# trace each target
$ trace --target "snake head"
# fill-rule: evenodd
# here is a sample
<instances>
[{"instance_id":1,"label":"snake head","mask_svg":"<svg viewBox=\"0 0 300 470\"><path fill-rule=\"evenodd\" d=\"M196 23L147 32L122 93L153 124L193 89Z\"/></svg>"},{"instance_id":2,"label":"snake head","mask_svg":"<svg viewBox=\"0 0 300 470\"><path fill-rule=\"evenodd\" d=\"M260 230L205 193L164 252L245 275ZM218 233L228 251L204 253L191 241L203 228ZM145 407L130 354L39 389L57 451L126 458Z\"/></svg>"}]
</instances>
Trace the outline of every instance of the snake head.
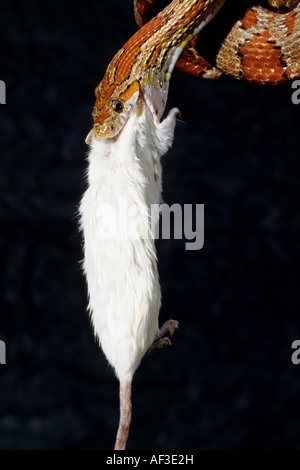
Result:
<instances>
[{"instance_id":1,"label":"snake head","mask_svg":"<svg viewBox=\"0 0 300 470\"><path fill-rule=\"evenodd\" d=\"M135 81L121 92L117 91L115 87L107 87L107 84L103 80L95 90L96 102L92 113L94 124L92 132L97 140L116 137L120 133L128 118L130 112L137 102L138 100L140 89L139 83ZM87 138L87 143L89 143L90 133Z\"/></svg>"}]
</instances>

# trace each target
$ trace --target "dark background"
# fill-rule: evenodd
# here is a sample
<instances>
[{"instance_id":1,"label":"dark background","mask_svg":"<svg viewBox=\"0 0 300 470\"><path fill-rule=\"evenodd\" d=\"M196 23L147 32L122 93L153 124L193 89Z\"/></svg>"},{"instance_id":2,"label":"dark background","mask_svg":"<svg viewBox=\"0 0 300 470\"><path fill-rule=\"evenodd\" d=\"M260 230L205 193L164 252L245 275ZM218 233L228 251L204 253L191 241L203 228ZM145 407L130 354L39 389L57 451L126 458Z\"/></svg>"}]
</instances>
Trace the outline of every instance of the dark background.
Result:
<instances>
[{"instance_id":1,"label":"dark background","mask_svg":"<svg viewBox=\"0 0 300 470\"><path fill-rule=\"evenodd\" d=\"M179 319L180 328L174 337L173 346L144 359L134 378L133 391L133 420L127 449L299 449L299 419L300 367L291 363L291 343L300 337L299 314L300 296L299 283L300 187L299 135L300 107L291 103L292 87L264 87L235 82L208 83L173 73L167 107L178 106L182 113L173 147L164 159L164 198L167 203L205 203L205 245L201 251L185 251L184 240L158 241L158 251L163 300L161 323L170 318ZM136 29L130 0L26 2L2 0L0 19L0 79L6 82L8 103L0 107L1 261L0 280L1 298L0 339L7 343L7 365L1 367L0 398L0 449L109 449L113 447L118 420L118 382L93 338L86 310L86 287L80 268L82 254L81 237L78 232L76 211L85 187L86 153L85 136L90 129L95 87L101 79L111 58Z\"/></svg>"}]
</instances>

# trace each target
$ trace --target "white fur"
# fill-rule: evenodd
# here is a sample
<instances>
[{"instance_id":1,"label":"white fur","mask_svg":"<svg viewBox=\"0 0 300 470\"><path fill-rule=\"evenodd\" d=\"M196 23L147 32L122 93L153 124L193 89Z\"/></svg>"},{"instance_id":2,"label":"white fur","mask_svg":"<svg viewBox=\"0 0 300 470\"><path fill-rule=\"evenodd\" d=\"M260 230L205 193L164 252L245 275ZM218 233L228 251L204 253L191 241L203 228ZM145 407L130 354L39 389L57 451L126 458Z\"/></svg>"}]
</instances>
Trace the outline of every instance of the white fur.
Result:
<instances>
[{"instance_id":1,"label":"white fur","mask_svg":"<svg viewBox=\"0 0 300 470\"><path fill-rule=\"evenodd\" d=\"M113 366L120 381L131 379L143 356L153 341L158 329L158 320L161 298L157 267L156 251L149 221L151 204L159 204L161 200L161 170L160 157L167 152L173 140L177 109L171 110L166 119L160 123L154 121L146 105L139 101L133 109L122 131L116 138L99 140L92 138L89 155L88 181L89 185L80 205L81 227L84 233L84 268L88 285L90 314L95 333L109 362ZM109 204L118 212L120 197L139 208L139 214L127 220L130 229L138 235L134 238L128 238L125 229L121 226L118 238L101 239L101 232L111 224L110 214L104 216L100 209L102 204ZM146 231L149 235L148 239L143 237Z\"/></svg>"}]
</instances>

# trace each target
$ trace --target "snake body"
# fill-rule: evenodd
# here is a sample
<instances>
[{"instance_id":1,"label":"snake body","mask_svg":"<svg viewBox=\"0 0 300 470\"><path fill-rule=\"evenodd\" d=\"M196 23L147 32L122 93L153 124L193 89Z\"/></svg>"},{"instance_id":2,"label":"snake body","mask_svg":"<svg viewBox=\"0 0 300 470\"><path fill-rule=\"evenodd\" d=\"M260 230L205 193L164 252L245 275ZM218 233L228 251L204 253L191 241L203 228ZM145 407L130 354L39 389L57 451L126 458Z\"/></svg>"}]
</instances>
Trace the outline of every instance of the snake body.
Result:
<instances>
[{"instance_id":1,"label":"snake body","mask_svg":"<svg viewBox=\"0 0 300 470\"><path fill-rule=\"evenodd\" d=\"M263 84L267 83L276 84L296 79L300 74L300 6L298 2L291 11L278 13L263 8L255 5L246 10L244 17L239 19L233 26L221 45L216 57L216 64L219 69L235 78Z\"/></svg>"},{"instance_id":2,"label":"snake body","mask_svg":"<svg viewBox=\"0 0 300 470\"><path fill-rule=\"evenodd\" d=\"M95 91L96 101L93 113L94 125L93 132L97 138L115 137L119 133L127 119L128 115L141 93L157 122L162 115L167 100L168 84L172 71L177 61L177 67L192 74L206 78L218 78L221 73L254 82L275 84L297 79L300 75L300 0L267 0L273 9L280 7L277 11L270 11L255 4L240 0L238 5L235 0L174 0L153 18L146 22L153 12L153 7L164 0L135 0L135 9L137 21L141 27L118 52L109 65L102 81ZM199 54L198 48L209 49L208 55L212 54L211 49L215 46L213 66ZM216 14L217 26L211 26L211 36L205 40L206 31L202 32ZM225 13L232 17L228 27ZM195 39L200 31L197 43ZM222 5L226 4L217 15ZM235 13L231 10L235 7Z\"/></svg>"},{"instance_id":3,"label":"snake body","mask_svg":"<svg viewBox=\"0 0 300 470\"><path fill-rule=\"evenodd\" d=\"M215 79L225 74L236 79L240 79L263 84L274 84L283 83L297 79L300 75L300 7L299 0L267 0L263 7L257 1L241 0L227 0L221 11L205 30L187 46L176 65L177 69L201 78ZM156 11L158 7L165 4L165 0L134 0L136 22L140 27L147 22Z\"/></svg>"},{"instance_id":4,"label":"snake body","mask_svg":"<svg viewBox=\"0 0 300 470\"><path fill-rule=\"evenodd\" d=\"M96 101L93 113L95 135L99 138L114 137L119 133L138 97L142 93L145 100L154 117L158 122L165 108L170 77L176 62L183 49L196 34L206 26L223 4L225 0L174 0L166 8L136 32L115 56L109 65L102 81L95 91Z\"/></svg>"}]
</instances>

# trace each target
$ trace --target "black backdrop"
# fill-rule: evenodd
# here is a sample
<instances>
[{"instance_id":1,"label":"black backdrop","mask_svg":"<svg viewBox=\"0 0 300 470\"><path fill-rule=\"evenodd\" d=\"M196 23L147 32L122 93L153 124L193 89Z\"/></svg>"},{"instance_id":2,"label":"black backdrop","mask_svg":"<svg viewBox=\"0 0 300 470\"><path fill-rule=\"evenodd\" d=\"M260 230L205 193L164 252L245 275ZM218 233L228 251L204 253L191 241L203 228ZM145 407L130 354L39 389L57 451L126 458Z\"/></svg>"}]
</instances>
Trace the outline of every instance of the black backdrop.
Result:
<instances>
[{"instance_id":1,"label":"black backdrop","mask_svg":"<svg viewBox=\"0 0 300 470\"><path fill-rule=\"evenodd\" d=\"M179 319L180 328L174 337L173 346L144 359L133 381L133 419L128 449L299 449L299 419L300 367L291 362L291 342L300 338L299 315L299 272L300 188L299 135L300 107L292 104L290 87L261 87L238 82L208 83L173 73L167 107L178 106L182 112L173 148L164 159L164 198L167 203L205 204L205 244L201 251L186 251L181 240L158 241L159 264L163 298L160 323L169 318ZM0 404L0 448L5 449L112 449L118 420L118 383L93 338L86 310L86 289L79 263L82 257L81 239L77 229L76 211L85 186L86 152L85 137L91 126L91 113L94 102L93 92L115 52L136 29L130 0L26 2L2 0L0 20L0 79L6 82L7 104L0 107L1 259L0 283L1 301L0 338L6 342L7 364L1 367Z\"/></svg>"}]
</instances>

